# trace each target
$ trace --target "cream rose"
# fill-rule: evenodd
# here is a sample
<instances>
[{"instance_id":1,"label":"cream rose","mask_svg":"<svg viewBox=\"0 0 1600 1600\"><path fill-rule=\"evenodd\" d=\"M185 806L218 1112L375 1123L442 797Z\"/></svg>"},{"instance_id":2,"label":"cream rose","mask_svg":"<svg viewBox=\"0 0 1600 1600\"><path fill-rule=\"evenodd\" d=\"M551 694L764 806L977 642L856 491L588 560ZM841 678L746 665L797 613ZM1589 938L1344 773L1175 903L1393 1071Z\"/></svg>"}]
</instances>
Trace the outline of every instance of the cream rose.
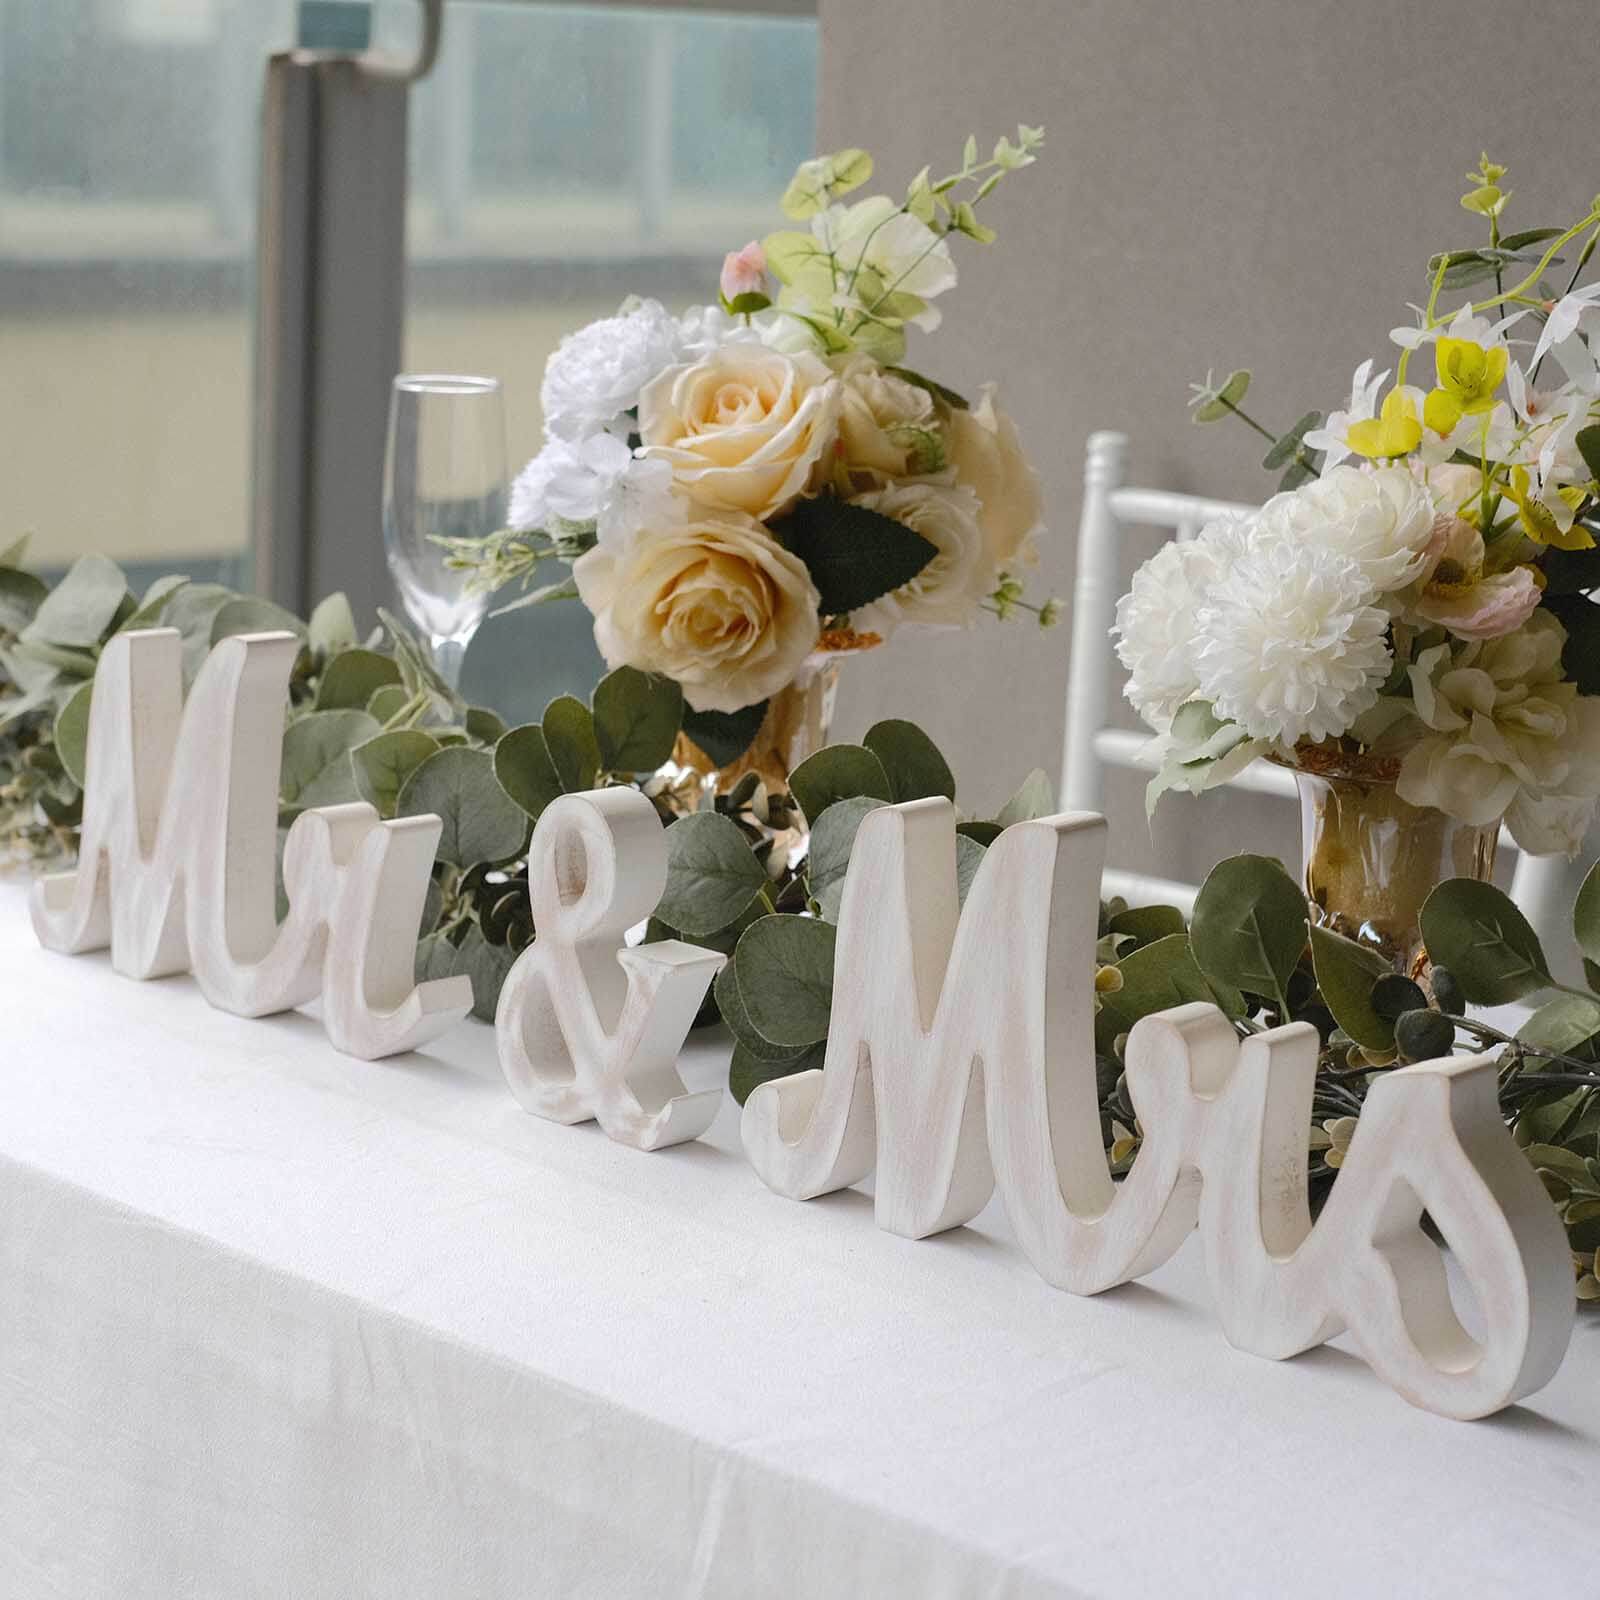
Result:
<instances>
[{"instance_id":1,"label":"cream rose","mask_svg":"<svg viewBox=\"0 0 1600 1600\"><path fill-rule=\"evenodd\" d=\"M730 513L695 519L642 536L620 552L598 545L574 562L573 573L581 599L594 616L595 641L609 666L629 665L674 679L694 710L731 712L761 701L790 681L819 638L819 596L803 563L775 542L754 519Z\"/></svg>"},{"instance_id":2,"label":"cream rose","mask_svg":"<svg viewBox=\"0 0 1600 1600\"><path fill-rule=\"evenodd\" d=\"M962 626L972 621L982 601L994 586L995 572L980 525L981 505L971 487L915 480L856 497L851 503L891 516L933 544L935 552L923 570L902 587L852 614L852 624L857 630L887 635L901 622Z\"/></svg>"},{"instance_id":3,"label":"cream rose","mask_svg":"<svg viewBox=\"0 0 1600 1600\"><path fill-rule=\"evenodd\" d=\"M838 431L840 460L854 487L864 492L883 487L891 480L936 470L945 462L932 396L925 390L885 371L876 361L858 352L833 359L842 389Z\"/></svg>"},{"instance_id":4,"label":"cream rose","mask_svg":"<svg viewBox=\"0 0 1600 1600\"><path fill-rule=\"evenodd\" d=\"M1033 565L1037 560L1036 537L1043 531L1041 487L1037 476L1024 455L1014 422L994 404L995 385L984 385L977 404L969 410L952 410L945 423L946 459L958 482L973 489L982 505L980 521L993 566L1004 569L1019 563Z\"/></svg>"},{"instance_id":5,"label":"cream rose","mask_svg":"<svg viewBox=\"0 0 1600 1600\"><path fill-rule=\"evenodd\" d=\"M668 462L682 491L706 507L740 512L762 521L783 512L821 476L836 438L841 395L839 382L821 358L809 353L787 354L742 341L721 346L690 365L669 368L644 388L639 399L638 424L644 457Z\"/></svg>"}]
</instances>

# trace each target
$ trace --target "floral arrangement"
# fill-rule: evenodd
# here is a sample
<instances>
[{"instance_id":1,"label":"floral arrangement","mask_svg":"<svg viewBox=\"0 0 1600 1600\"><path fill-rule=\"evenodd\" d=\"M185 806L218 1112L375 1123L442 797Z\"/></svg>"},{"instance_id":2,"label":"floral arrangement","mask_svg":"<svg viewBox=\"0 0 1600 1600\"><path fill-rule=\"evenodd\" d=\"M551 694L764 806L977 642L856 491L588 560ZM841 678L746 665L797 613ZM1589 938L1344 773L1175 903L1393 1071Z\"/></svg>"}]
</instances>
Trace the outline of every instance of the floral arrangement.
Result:
<instances>
[{"instance_id":1,"label":"floral arrangement","mask_svg":"<svg viewBox=\"0 0 1600 1600\"><path fill-rule=\"evenodd\" d=\"M936 181L924 167L899 201L883 195L844 203L874 172L866 151L850 149L803 163L781 200L783 213L804 228L779 230L725 258L718 302L675 315L653 300L638 300L566 337L548 362L541 391L546 442L513 485L509 528L485 540L447 541L452 565L472 571L479 590L530 583L550 561L571 565L568 577L530 589L514 605L578 596L593 614L596 641L606 662L668 677L683 688L690 734L753 738L769 698L794 680L812 653L872 647L903 626L965 626L984 609L1004 617L1026 608L1052 623L1057 606L1029 607L1013 569L1032 562L1041 513L1039 486L990 384L975 403L904 364L907 328L936 329L941 314L933 302L957 283L952 240L993 241L977 210L1005 177L1035 162L1043 130L1023 127L983 161L969 138L960 168Z\"/></svg>"},{"instance_id":2,"label":"floral arrangement","mask_svg":"<svg viewBox=\"0 0 1600 1600\"><path fill-rule=\"evenodd\" d=\"M1506 169L1484 158L1460 204L1487 224L1488 243L1434 256L1425 306L1390 336L1400 350L1393 378L1362 362L1343 410L1309 413L1279 436L1242 410L1249 372L1197 386L1195 420L1239 419L1272 441L1263 465L1288 468L1280 492L1257 511L1212 522L1195 540L1169 545L1141 568L1119 606L1114 630L1132 704L1159 736L1160 765L1149 803L1170 787L1198 791L1226 780L1257 756L1334 772L1356 761L1393 772L1399 799L1479 827L1504 820L1520 846L1533 853L1576 852L1600 800L1600 614L1588 597L1600 583L1600 343L1600 281L1579 285L1600 236L1600 200L1572 225L1501 234ZM1570 246L1577 254L1563 287L1547 281ZM1431 357L1434 383L1425 390L1412 380L1414 363ZM1446 308L1447 296L1480 283L1494 291Z\"/></svg>"}]
</instances>

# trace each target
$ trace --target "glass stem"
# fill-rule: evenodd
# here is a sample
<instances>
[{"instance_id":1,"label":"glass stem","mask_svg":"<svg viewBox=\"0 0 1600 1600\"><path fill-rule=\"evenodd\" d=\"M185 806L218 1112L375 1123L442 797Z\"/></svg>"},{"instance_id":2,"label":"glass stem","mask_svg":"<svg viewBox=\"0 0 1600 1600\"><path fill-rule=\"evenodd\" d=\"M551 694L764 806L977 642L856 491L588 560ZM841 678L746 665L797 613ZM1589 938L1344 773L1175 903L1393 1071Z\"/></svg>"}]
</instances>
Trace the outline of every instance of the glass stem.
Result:
<instances>
[{"instance_id":1,"label":"glass stem","mask_svg":"<svg viewBox=\"0 0 1600 1600\"><path fill-rule=\"evenodd\" d=\"M453 689L459 689L463 662L470 636L432 637L431 650L435 666L447 684Z\"/></svg>"}]
</instances>

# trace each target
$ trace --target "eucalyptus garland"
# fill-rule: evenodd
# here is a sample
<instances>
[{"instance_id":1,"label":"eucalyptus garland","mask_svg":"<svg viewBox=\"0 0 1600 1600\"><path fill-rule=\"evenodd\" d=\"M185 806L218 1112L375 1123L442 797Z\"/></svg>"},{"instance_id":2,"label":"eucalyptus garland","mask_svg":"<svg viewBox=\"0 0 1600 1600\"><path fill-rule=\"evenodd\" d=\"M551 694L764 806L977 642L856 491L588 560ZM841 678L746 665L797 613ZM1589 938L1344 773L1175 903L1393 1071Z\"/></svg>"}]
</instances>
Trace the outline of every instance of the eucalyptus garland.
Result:
<instances>
[{"instance_id":1,"label":"eucalyptus garland","mask_svg":"<svg viewBox=\"0 0 1600 1600\"><path fill-rule=\"evenodd\" d=\"M621 783L652 798L668 831L669 875L649 936L683 938L730 955L701 1019L725 1022L735 1040L729 1086L741 1104L757 1083L822 1064L830 1022L836 920L853 842L863 817L881 805L957 793L949 764L924 731L901 719L878 722L859 743L827 746L793 770L787 793L770 793L753 774L711 805L692 811L668 764L686 714L677 684L624 667L603 677L587 703L567 694L550 701L540 722L509 729L492 710L467 704L438 673L424 646L391 615L363 637L342 594L326 598L305 622L261 598L169 576L136 596L113 561L83 557L53 589L23 568L21 545L0 554L0 859L45 871L75 859L94 672L107 640L131 628L174 627L181 636L186 687L215 643L233 634L284 629L302 641L289 683L279 794L282 831L306 808L365 799L385 818L435 812L443 825L415 958L419 977L470 976L476 1015L490 1021L506 972L536 935L528 908L525 855L534 822L557 796ZM1114 1175L1128 1171L1143 1135L1122 1067L1127 1034L1143 1015L1196 999L1218 1004L1241 1035L1295 1020L1316 1028L1321 1044L1309 1139L1313 1204L1332 1187L1370 1084L1393 1067L1465 1050L1498 1049L1500 1107L1563 1217L1572 1246L1578 1298L1600 1303L1600 868L1583 883L1572 921L1587 987L1557 982L1538 938L1509 898L1491 885L1455 878L1436 888L1421 914L1431 972L1425 989L1373 951L1319 925L1302 891L1278 861L1241 854L1211 871L1187 920L1175 907L1101 904L1095 997L1102 1135ZM958 822L957 887L964 898L989 845L1007 825L1053 812L1051 784L1034 771L995 817ZM1469 1009L1540 999L1515 1036L1504 1035Z\"/></svg>"}]
</instances>

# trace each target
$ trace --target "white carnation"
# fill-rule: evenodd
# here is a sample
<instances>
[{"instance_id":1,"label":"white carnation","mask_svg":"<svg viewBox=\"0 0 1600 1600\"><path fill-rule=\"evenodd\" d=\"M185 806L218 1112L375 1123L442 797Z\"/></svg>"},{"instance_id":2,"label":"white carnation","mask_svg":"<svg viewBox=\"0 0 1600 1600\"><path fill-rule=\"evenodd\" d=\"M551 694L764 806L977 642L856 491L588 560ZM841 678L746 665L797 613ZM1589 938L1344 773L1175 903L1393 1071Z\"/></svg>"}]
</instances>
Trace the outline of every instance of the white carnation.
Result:
<instances>
[{"instance_id":1,"label":"white carnation","mask_svg":"<svg viewBox=\"0 0 1600 1600\"><path fill-rule=\"evenodd\" d=\"M1203 597L1226 574L1249 526L1245 519L1227 518L1208 525L1196 540L1167 543L1135 573L1130 592L1119 601L1112 630L1118 656L1129 676L1123 693L1145 721L1160 732L1167 730L1178 707L1196 696L1198 684L1192 637L1195 613Z\"/></svg>"},{"instance_id":2,"label":"white carnation","mask_svg":"<svg viewBox=\"0 0 1600 1600\"><path fill-rule=\"evenodd\" d=\"M1264 505L1257 520L1258 536L1323 547L1341 553L1356 564L1373 594L1389 594L1410 584L1426 566L1435 510L1428 489L1400 465L1366 469L1341 464L1298 489L1274 496Z\"/></svg>"},{"instance_id":3,"label":"white carnation","mask_svg":"<svg viewBox=\"0 0 1600 1600\"><path fill-rule=\"evenodd\" d=\"M603 431L575 443L552 437L512 484L509 525L523 532L545 529L553 519L595 526L602 543L624 544L642 531L680 525L686 518L686 508L673 491L673 474L668 464L638 458L624 441Z\"/></svg>"},{"instance_id":4,"label":"white carnation","mask_svg":"<svg viewBox=\"0 0 1600 1600\"><path fill-rule=\"evenodd\" d=\"M565 337L547 361L541 396L547 435L575 442L605 429L621 413L635 406L644 386L679 358L683 338L679 321L654 300L642 300L614 316L590 324Z\"/></svg>"},{"instance_id":5,"label":"white carnation","mask_svg":"<svg viewBox=\"0 0 1600 1600\"><path fill-rule=\"evenodd\" d=\"M1393 664L1385 636L1389 618L1372 600L1372 588L1358 561L1330 546L1295 537L1279 537L1257 523L1224 576L1204 596L1196 609L1194 654L1198 697L1210 701L1218 718L1237 722L1251 737L1292 745L1302 739L1318 741L1343 733L1374 701ZM1181 635L1181 619L1171 618L1168 627Z\"/></svg>"},{"instance_id":6,"label":"white carnation","mask_svg":"<svg viewBox=\"0 0 1600 1600\"><path fill-rule=\"evenodd\" d=\"M694 363L727 343L762 343L764 339L764 323L771 318L768 313L748 321L742 316L732 316L717 305L692 306L679 320L675 363Z\"/></svg>"}]
</instances>

